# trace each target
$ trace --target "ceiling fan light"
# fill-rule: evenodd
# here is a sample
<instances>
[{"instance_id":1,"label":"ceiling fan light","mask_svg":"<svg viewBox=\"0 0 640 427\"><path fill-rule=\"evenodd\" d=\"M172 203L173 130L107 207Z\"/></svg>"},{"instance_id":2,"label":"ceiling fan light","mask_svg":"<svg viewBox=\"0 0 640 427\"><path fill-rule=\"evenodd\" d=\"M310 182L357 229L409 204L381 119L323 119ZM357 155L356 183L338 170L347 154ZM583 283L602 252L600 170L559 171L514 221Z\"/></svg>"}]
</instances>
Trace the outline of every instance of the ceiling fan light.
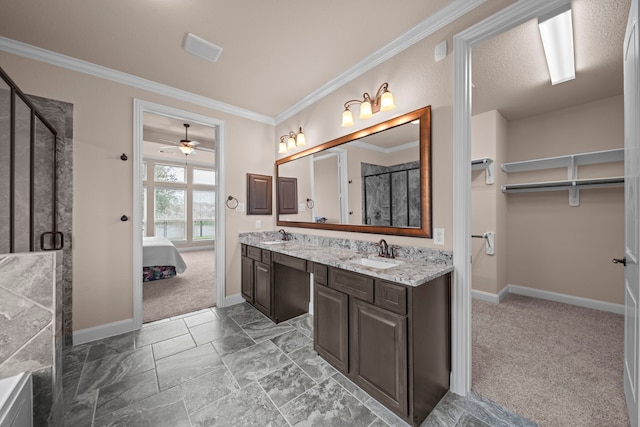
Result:
<instances>
[{"instance_id":1,"label":"ceiling fan light","mask_svg":"<svg viewBox=\"0 0 640 427\"><path fill-rule=\"evenodd\" d=\"M372 112L372 108L371 104L367 99L360 104L360 113L359 118L362 119L366 119L372 117L373 113Z\"/></svg>"},{"instance_id":2,"label":"ceiling fan light","mask_svg":"<svg viewBox=\"0 0 640 427\"><path fill-rule=\"evenodd\" d=\"M380 111L389 111L394 109L395 107L393 96L387 89L382 95L381 97L380 104Z\"/></svg>"},{"instance_id":3,"label":"ceiling fan light","mask_svg":"<svg viewBox=\"0 0 640 427\"><path fill-rule=\"evenodd\" d=\"M342 116L342 127L347 127L352 126L354 125L353 116L352 112L347 108L346 108Z\"/></svg>"},{"instance_id":4,"label":"ceiling fan light","mask_svg":"<svg viewBox=\"0 0 640 427\"><path fill-rule=\"evenodd\" d=\"M181 145L177 148L184 154L187 155L191 154L194 150L195 149L187 145Z\"/></svg>"}]
</instances>

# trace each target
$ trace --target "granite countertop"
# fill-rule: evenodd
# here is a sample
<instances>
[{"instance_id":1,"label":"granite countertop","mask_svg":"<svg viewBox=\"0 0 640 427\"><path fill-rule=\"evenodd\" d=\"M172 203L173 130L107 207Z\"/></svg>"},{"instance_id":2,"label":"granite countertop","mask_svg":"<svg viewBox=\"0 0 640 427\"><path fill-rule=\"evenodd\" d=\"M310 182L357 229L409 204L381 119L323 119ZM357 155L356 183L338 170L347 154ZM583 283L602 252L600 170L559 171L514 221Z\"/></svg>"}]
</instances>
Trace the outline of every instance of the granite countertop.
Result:
<instances>
[{"instance_id":1,"label":"granite countertop","mask_svg":"<svg viewBox=\"0 0 640 427\"><path fill-rule=\"evenodd\" d=\"M383 269L357 264L353 261L362 258L371 258L381 260L387 260L362 251L345 248L326 246L295 240L290 240L283 243L271 244L263 243L267 241L275 241L279 239L263 238L258 234L247 233L240 235L240 242L248 245L339 268L414 287L419 286L436 278L453 271L453 265L449 262L439 262L431 260L422 260L398 257L390 261L400 261L400 264L387 269Z\"/></svg>"}]
</instances>

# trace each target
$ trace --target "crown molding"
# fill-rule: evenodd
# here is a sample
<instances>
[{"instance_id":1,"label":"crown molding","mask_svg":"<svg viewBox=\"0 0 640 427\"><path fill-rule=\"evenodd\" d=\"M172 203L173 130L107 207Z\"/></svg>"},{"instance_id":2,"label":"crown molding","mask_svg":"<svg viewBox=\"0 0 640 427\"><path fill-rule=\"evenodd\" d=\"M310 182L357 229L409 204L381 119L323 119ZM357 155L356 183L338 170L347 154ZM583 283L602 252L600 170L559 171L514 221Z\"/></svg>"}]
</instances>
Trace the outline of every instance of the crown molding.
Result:
<instances>
[{"instance_id":1,"label":"crown molding","mask_svg":"<svg viewBox=\"0 0 640 427\"><path fill-rule=\"evenodd\" d=\"M273 117L258 113L200 95L112 69L41 48L11 39L0 36L0 50L57 66L97 77L139 89L220 111L233 115L271 125L275 124Z\"/></svg>"},{"instance_id":2,"label":"crown molding","mask_svg":"<svg viewBox=\"0 0 640 427\"><path fill-rule=\"evenodd\" d=\"M271 125L277 125L308 107L346 84L398 54L486 2L488 0L452 0L452 1L383 47L366 57L344 72L274 117L258 113L200 95L112 69L0 36L0 50L50 64L147 91L220 111L233 115Z\"/></svg>"},{"instance_id":3,"label":"crown molding","mask_svg":"<svg viewBox=\"0 0 640 427\"><path fill-rule=\"evenodd\" d=\"M357 63L352 67L288 108L275 117L275 124L277 125L308 107L344 85L410 47L486 2L486 0L453 0L430 16L425 19L397 38Z\"/></svg>"}]
</instances>

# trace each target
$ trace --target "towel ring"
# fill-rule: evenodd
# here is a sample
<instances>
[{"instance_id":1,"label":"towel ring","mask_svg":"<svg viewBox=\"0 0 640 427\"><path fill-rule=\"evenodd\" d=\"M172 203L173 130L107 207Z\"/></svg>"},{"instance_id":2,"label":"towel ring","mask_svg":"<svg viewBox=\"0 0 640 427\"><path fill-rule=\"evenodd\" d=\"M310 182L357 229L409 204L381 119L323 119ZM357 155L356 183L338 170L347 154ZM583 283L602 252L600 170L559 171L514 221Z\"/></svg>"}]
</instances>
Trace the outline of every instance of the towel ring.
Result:
<instances>
[{"instance_id":1,"label":"towel ring","mask_svg":"<svg viewBox=\"0 0 640 427\"><path fill-rule=\"evenodd\" d=\"M315 204L313 200L309 198L307 198L306 201L306 205L309 209L313 208Z\"/></svg>"},{"instance_id":2,"label":"towel ring","mask_svg":"<svg viewBox=\"0 0 640 427\"><path fill-rule=\"evenodd\" d=\"M238 201L235 197L231 196L228 196L228 198L226 202L226 206L230 209L236 209L239 203ZM235 201L235 205L233 206L229 205L231 204L229 203L233 201Z\"/></svg>"}]
</instances>

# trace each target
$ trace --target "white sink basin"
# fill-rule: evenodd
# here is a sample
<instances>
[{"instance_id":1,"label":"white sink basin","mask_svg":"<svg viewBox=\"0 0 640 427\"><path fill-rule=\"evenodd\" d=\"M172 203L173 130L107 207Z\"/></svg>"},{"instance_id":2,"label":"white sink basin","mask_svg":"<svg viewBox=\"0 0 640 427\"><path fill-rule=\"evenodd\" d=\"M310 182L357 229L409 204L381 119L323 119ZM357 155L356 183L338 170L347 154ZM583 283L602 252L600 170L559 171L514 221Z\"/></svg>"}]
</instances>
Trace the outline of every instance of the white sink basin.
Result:
<instances>
[{"instance_id":1,"label":"white sink basin","mask_svg":"<svg viewBox=\"0 0 640 427\"><path fill-rule=\"evenodd\" d=\"M373 268L380 269L387 269L398 266L403 262L398 260L393 259L377 258L360 258L356 259L350 260L351 263L357 264Z\"/></svg>"},{"instance_id":2,"label":"white sink basin","mask_svg":"<svg viewBox=\"0 0 640 427\"><path fill-rule=\"evenodd\" d=\"M264 241L259 243L269 245L278 244L283 244L287 242L283 240L277 240L275 241Z\"/></svg>"}]
</instances>

